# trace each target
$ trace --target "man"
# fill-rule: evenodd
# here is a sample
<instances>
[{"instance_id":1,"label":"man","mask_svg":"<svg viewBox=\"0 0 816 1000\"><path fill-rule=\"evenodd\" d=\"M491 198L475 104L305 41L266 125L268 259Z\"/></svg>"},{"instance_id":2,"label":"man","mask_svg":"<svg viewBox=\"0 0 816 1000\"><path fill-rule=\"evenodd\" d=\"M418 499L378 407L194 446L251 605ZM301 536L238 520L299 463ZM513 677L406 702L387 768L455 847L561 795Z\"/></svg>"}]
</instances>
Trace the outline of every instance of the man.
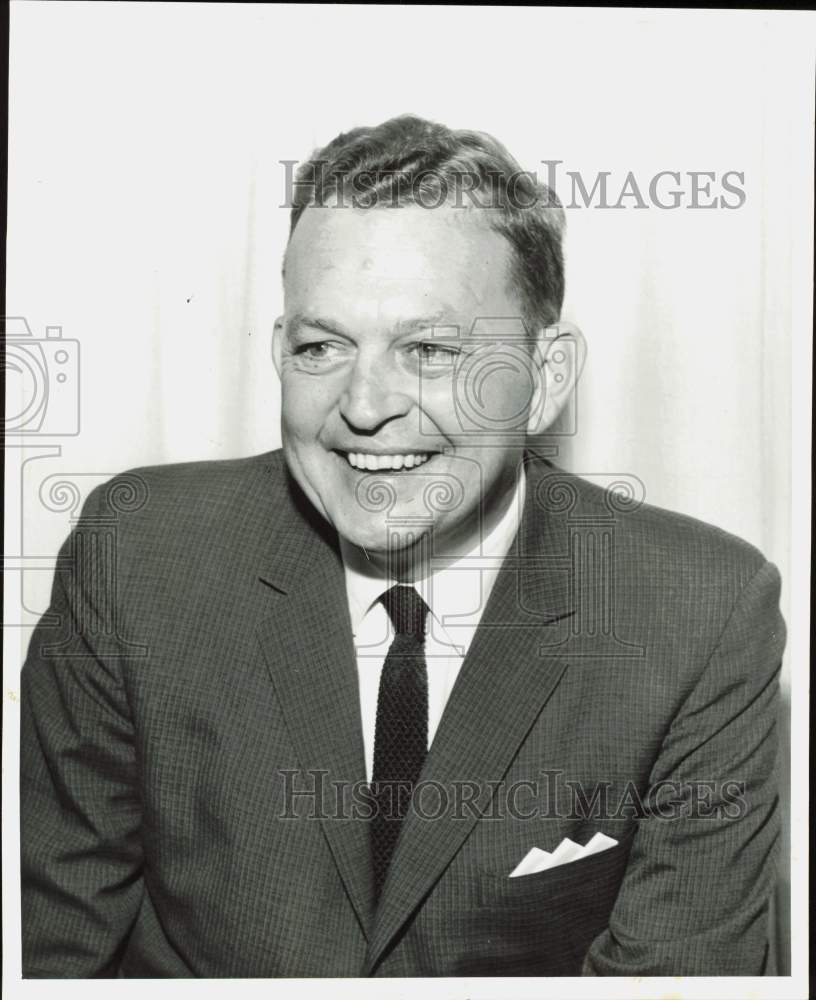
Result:
<instances>
[{"instance_id":1,"label":"man","mask_svg":"<svg viewBox=\"0 0 816 1000\"><path fill-rule=\"evenodd\" d=\"M767 914L779 842L775 725L778 671L784 642L777 571L753 547L714 528L561 472L525 445L559 417L581 366L579 332L558 323L563 292L561 207L489 137L404 117L337 137L298 172L284 272L285 310L274 330L274 359L282 381L282 450L250 459L139 469L95 490L62 553L49 613L35 632L23 674L22 766L23 944L25 976L198 976L209 977L761 974L767 964Z\"/></svg>"}]
</instances>

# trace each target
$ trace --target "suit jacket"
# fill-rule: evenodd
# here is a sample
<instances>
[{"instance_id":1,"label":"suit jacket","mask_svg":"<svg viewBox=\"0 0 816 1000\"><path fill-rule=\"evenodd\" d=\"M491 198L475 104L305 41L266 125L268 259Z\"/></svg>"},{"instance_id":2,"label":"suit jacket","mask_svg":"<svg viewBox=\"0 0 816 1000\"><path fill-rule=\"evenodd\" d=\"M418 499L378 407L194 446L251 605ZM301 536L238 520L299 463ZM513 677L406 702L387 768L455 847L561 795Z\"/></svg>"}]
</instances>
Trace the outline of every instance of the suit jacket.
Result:
<instances>
[{"instance_id":1,"label":"suit jacket","mask_svg":"<svg viewBox=\"0 0 816 1000\"><path fill-rule=\"evenodd\" d=\"M142 468L95 488L60 554L51 607L34 633L22 677L22 793L23 967L26 977L230 977L760 974L766 966L768 897L773 887L780 826L776 766L777 681L785 631L778 609L779 575L755 548L709 525L628 500L527 455L527 500L517 539L502 566L427 758L422 803L406 818L379 905L374 909L367 823L359 794L365 775L355 658L337 539L293 485L279 451L247 459ZM508 874L533 845L550 851L566 836L582 844L599 829L619 842L604 853L513 880Z\"/></svg>"}]
</instances>

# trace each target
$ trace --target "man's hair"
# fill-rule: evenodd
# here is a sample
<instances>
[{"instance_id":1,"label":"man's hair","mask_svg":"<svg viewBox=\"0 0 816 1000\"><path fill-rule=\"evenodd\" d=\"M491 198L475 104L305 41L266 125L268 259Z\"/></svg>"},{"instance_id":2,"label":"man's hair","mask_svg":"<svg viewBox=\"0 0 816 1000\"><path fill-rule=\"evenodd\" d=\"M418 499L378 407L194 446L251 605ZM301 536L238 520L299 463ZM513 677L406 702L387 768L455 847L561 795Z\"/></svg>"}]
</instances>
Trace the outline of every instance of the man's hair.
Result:
<instances>
[{"instance_id":1,"label":"man's hair","mask_svg":"<svg viewBox=\"0 0 816 1000\"><path fill-rule=\"evenodd\" d=\"M507 238L513 250L510 276L520 296L523 320L529 331L558 322L564 294L563 246L564 212L554 193L533 174L524 172L501 144L487 133L453 129L412 115L402 115L373 127L359 127L339 135L298 168L293 186L290 237L306 207L326 205L327 200L359 208L417 205L428 209L447 204L487 208L486 217L492 229Z\"/></svg>"}]
</instances>

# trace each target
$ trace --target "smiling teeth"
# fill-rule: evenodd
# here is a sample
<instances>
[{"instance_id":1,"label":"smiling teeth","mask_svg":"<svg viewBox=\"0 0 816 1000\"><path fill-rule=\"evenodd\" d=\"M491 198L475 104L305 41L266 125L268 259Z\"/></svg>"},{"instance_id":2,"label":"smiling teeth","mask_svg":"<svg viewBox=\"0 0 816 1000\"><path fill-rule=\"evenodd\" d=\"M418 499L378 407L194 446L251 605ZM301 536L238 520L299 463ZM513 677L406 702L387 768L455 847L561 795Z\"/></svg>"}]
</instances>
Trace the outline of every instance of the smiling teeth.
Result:
<instances>
[{"instance_id":1,"label":"smiling teeth","mask_svg":"<svg viewBox=\"0 0 816 1000\"><path fill-rule=\"evenodd\" d=\"M355 468L371 471L375 471L387 469L391 470L408 469L421 465L432 456L428 453L412 453L396 455L379 455L363 453L347 453L347 461Z\"/></svg>"}]
</instances>

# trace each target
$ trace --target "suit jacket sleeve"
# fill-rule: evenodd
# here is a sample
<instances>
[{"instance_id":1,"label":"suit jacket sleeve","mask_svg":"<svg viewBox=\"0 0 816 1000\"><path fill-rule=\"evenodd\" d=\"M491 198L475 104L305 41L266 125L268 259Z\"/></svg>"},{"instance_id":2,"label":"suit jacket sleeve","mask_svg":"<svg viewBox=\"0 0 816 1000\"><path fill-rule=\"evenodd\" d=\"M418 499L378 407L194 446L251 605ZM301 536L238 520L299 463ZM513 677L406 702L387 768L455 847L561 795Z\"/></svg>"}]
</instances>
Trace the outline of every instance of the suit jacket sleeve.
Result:
<instances>
[{"instance_id":1,"label":"suit jacket sleeve","mask_svg":"<svg viewBox=\"0 0 816 1000\"><path fill-rule=\"evenodd\" d=\"M109 544L88 528L88 515L103 509L103 486L89 496L80 522L61 549L48 615L58 615L59 625L46 626L46 615L34 631L21 680L21 845L23 973L25 977L86 977L116 975L118 956L136 916L142 895L140 835L141 813L136 777L137 763L133 727L126 694L119 671L118 642L110 627L111 610L115 605L116 571Z\"/></svg>"},{"instance_id":2,"label":"suit jacket sleeve","mask_svg":"<svg viewBox=\"0 0 816 1000\"><path fill-rule=\"evenodd\" d=\"M778 675L786 631L778 607L780 576L772 564L764 563L743 589L705 667L670 725L651 775L649 794L633 845L626 873L607 929L593 941L583 965L584 975L759 975L766 971L768 944L767 909L775 881L780 832L777 760Z\"/></svg>"}]
</instances>

